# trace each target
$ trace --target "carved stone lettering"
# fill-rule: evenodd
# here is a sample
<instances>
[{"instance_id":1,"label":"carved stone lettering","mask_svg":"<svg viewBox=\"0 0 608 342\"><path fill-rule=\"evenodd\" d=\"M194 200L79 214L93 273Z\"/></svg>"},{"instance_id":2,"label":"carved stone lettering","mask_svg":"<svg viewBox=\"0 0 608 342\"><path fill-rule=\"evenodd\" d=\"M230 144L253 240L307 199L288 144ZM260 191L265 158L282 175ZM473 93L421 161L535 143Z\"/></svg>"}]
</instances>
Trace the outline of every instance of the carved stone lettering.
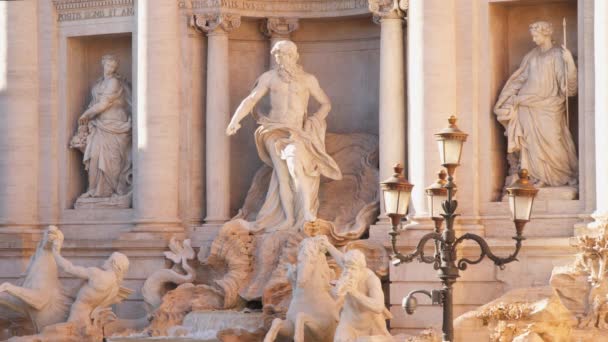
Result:
<instances>
[{"instance_id":1,"label":"carved stone lettering","mask_svg":"<svg viewBox=\"0 0 608 342\"><path fill-rule=\"evenodd\" d=\"M54 0L53 2L58 13L58 21L62 22L104 18L134 16L133 0L103 0L99 1L83 0L79 1L67 0Z\"/></svg>"}]
</instances>

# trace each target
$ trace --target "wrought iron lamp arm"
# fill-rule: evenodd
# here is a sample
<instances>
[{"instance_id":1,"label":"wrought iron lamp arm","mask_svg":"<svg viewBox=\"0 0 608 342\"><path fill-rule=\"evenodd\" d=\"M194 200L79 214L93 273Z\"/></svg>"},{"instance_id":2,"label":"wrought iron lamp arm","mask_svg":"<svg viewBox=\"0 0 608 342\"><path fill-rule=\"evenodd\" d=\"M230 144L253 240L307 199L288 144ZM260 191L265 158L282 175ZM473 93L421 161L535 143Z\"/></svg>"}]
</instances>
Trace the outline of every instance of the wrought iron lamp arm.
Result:
<instances>
[{"instance_id":1,"label":"wrought iron lamp arm","mask_svg":"<svg viewBox=\"0 0 608 342\"><path fill-rule=\"evenodd\" d=\"M465 270L469 264L479 264L486 256L502 269L504 269L505 265L518 260L517 257L520 251L522 245L522 241L526 238L519 234L513 238L516 242L515 247L515 251L507 257L503 258L495 255L491 250L487 242L481 237L475 234L467 233L458 238L453 245L453 249L455 252L458 245L466 240L471 240L477 243L480 248L480 254L478 258L473 260L466 258L461 258L457 263L458 269Z\"/></svg>"},{"instance_id":2,"label":"wrought iron lamp arm","mask_svg":"<svg viewBox=\"0 0 608 342\"><path fill-rule=\"evenodd\" d=\"M423 236L417 245L416 249L412 253L405 255L399 252L398 252L396 244L399 233L396 229L392 229L394 230L388 233L391 235L391 242L393 257L397 259L394 265L396 266L402 263L406 263L410 262L416 258L422 262L431 264L436 262L437 256L430 257L424 255L424 250L428 241L432 240L441 242L443 244L444 240L440 233L434 233L436 232L429 233Z\"/></svg>"}]
</instances>

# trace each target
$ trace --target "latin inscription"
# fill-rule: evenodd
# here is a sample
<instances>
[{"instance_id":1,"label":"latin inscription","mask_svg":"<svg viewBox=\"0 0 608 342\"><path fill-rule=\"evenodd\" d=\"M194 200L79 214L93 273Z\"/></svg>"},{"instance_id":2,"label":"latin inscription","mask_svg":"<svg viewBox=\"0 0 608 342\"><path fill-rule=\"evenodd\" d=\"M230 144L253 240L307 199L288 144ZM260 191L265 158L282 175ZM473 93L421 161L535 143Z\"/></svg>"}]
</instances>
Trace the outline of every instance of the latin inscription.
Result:
<instances>
[{"instance_id":1,"label":"latin inscription","mask_svg":"<svg viewBox=\"0 0 608 342\"><path fill-rule=\"evenodd\" d=\"M367 0L347 0L325 1L321 2L300 0L302 1L277 1L273 2L245 0L191 0L192 9L222 8L229 9L237 9L253 11L310 11L314 12L321 11L349 10L354 9L367 8ZM185 2L181 2L180 6L186 7Z\"/></svg>"},{"instance_id":2,"label":"latin inscription","mask_svg":"<svg viewBox=\"0 0 608 342\"><path fill-rule=\"evenodd\" d=\"M122 8L113 8L91 9L78 11L74 11L58 14L58 22L82 20L115 17L125 17L134 15L134 11L133 7L126 7Z\"/></svg>"}]
</instances>

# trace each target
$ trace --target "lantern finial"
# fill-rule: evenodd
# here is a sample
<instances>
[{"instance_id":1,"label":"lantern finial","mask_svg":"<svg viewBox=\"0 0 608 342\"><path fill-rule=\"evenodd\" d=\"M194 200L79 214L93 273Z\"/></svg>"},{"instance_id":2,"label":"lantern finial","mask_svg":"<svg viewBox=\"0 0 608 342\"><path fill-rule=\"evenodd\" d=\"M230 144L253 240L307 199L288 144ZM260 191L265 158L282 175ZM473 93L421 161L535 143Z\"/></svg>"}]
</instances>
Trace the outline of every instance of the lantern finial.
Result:
<instances>
[{"instance_id":1,"label":"lantern finial","mask_svg":"<svg viewBox=\"0 0 608 342\"><path fill-rule=\"evenodd\" d=\"M523 168L524 169L520 169L518 173L519 178L523 184L527 184L529 181L529 173L527 169Z\"/></svg>"},{"instance_id":2,"label":"lantern finial","mask_svg":"<svg viewBox=\"0 0 608 342\"><path fill-rule=\"evenodd\" d=\"M454 127L457 121L457 117L455 115L451 115L448 119L448 121L450 125L451 128L453 128L453 125Z\"/></svg>"},{"instance_id":3,"label":"lantern finial","mask_svg":"<svg viewBox=\"0 0 608 342\"><path fill-rule=\"evenodd\" d=\"M441 180L442 185L447 183L446 178L447 178L447 174L445 170L443 169L441 169L438 173L438 179Z\"/></svg>"},{"instance_id":4,"label":"lantern finial","mask_svg":"<svg viewBox=\"0 0 608 342\"><path fill-rule=\"evenodd\" d=\"M397 176L401 175L404 169L402 165L399 163L398 163L394 165L394 171L396 176Z\"/></svg>"}]
</instances>

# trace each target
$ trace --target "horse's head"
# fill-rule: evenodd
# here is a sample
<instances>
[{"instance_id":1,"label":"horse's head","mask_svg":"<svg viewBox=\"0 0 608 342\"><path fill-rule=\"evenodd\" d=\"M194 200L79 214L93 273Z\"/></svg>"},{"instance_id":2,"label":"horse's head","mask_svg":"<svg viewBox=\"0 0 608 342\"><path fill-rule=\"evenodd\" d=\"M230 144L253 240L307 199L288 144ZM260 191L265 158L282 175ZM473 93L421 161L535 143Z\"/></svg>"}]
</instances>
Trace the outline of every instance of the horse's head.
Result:
<instances>
[{"instance_id":1,"label":"horse's head","mask_svg":"<svg viewBox=\"0 0 608 342\"><path fill-rule=\"evenodd\" d=\"M329 289L330 275L330 271L325 254L326 250L321 240L317 238L306 238L301 242L298 253L297 263L296 286L299 287L305 287L312 286L309 284L317 284L321 285L325 288Z\"/></svg>"}]
</instances>

